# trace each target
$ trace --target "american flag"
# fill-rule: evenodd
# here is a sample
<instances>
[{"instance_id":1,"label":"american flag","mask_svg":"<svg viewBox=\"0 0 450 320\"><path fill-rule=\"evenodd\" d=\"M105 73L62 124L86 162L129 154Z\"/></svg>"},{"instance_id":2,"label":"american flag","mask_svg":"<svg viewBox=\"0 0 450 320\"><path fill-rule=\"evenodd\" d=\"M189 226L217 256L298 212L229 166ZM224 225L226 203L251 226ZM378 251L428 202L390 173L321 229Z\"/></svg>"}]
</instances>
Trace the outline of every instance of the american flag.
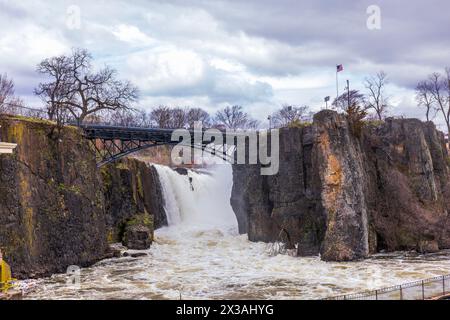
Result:
<instances>
[{"instance_id":1,"label":"american flag","mask_svg":"<svg viewBox=\"0 0 450 320\"><path fill-rule=\"evenodd\" d=\"M344 70L343 65L341 64L339 65L337 65L337 72L340 72Z\"/></svg>"}]
</instances>

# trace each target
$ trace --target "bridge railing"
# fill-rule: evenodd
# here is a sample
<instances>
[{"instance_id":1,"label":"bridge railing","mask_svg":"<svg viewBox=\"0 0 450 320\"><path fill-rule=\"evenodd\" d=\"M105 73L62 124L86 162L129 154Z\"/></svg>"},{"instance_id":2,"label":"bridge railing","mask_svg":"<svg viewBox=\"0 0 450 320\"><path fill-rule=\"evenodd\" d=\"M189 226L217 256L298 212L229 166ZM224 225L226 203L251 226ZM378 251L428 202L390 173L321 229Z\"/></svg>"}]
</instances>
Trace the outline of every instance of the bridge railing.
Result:
<instances>
[{"instance_id":1,"label":"bridge railing","mask_svg":"<svg viewBox=\"0 0 450 320\"><path fill-rule=\"evenodd\" d=\"M326 300L424 300L444 296L450 294L450 275L445 275L424 280L412 282L401 285L393 286L380 289L332 297L325 299Z\"/></svg>"}]
</instances>

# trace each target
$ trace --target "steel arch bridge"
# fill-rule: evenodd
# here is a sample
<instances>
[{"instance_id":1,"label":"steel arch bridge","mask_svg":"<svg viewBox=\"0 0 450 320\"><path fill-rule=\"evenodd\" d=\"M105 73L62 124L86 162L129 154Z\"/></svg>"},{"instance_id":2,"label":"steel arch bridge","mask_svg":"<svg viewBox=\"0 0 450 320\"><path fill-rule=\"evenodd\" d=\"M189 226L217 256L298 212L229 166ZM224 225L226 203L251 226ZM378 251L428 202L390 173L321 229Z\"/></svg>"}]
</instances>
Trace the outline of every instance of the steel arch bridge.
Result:
<instances>
[{"instance_id":1,"label":"steel arch bridge","mask_svg":"<svg viewBox=\"0 0 450 320\"><path fill-rule=\"evenodd\" d=\"M99 125L81 125L80 127L83 131L83 135L85 139L89 140L95 149L97 160L97 166L101 167L105 165L116 161L135 152L154 147L166 145L173 146L178 145L180 141L172 141L172 135L175 129L146 128L122 127ZM190 144L189 147L209 152L213 155L218 157L228 162L232 162L234 160L234 149L232 150L222 143L222 148L211 148L212 141L202 141L202 144ZM190 130L191 137L193 137L194 131ZM225 133L221 134L224 142ZM230 156L230 149L233 154Z\"/></svg>"}]
</instances>

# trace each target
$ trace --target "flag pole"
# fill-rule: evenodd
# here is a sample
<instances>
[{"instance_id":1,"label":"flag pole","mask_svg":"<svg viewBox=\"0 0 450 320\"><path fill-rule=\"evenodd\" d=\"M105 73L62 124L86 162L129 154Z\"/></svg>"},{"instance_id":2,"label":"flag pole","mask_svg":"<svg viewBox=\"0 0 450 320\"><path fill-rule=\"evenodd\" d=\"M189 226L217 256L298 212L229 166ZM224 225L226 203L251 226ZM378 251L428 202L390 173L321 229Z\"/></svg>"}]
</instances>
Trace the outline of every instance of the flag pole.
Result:
<instances>
[{"instance_id":1,"label":"flag pole","mask_svg":"<svg viewBox=\"0 0 450 320\"><path fill-rule=\"evenodd\" d=\"M336 99L336 107L338 106L339 92L339 88L338 75L339 71L338 73L338 67L340 66L336 66L336 94L337 92Z\"/></svg>"},{"instance_id":2,"label":"flag pole","mask_svg":"<svg viewBox=\"0 0 450 320\"><path fill-rule=\"evenodd\" d=\"M348 108L350 108L350 91L349 84L349 80L347 80L347 92L348 98L347 96L348 102L347 100L348 104Z\"/></svg>"}]
</instances>

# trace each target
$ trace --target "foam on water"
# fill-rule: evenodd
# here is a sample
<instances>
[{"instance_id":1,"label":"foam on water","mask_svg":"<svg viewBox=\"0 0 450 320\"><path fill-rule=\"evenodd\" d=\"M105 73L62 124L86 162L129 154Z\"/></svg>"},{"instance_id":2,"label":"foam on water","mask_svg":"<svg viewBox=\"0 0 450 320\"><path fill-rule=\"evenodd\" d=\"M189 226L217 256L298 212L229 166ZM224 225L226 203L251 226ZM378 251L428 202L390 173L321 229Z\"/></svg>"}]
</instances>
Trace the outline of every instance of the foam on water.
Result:
<instances>
[{"instance_id":1,"label":"foam on water","mask_svg":"<svg viewBox=\"0 0 450 320\"><path fill-rule=\"evenodd\" d=\"M181 299L199 299L203 298L222 299L286 299L291 298L312 299L399 284L411 281L450 273L450 251L424 256L401 253L379 255L364 261L348 263L328 263L321 261L318 257L298 258L285 255L269 256L267 244L248 242L246 235L237 235L237 222L229 202L232 184L231 166L219 165L211 168L208 175L191 171L188 176L183 176L166 167L157 166L165 199L165 207L170 225L155 232L155 241L148 253L148 257L114 259L103 261L92 267L82 270L80 291L66 286L67 275L58 275L37 281L34 290L25 298L34 299ZM188 178L192 177L192 187Z\"/></svg>"}]
</instances>

